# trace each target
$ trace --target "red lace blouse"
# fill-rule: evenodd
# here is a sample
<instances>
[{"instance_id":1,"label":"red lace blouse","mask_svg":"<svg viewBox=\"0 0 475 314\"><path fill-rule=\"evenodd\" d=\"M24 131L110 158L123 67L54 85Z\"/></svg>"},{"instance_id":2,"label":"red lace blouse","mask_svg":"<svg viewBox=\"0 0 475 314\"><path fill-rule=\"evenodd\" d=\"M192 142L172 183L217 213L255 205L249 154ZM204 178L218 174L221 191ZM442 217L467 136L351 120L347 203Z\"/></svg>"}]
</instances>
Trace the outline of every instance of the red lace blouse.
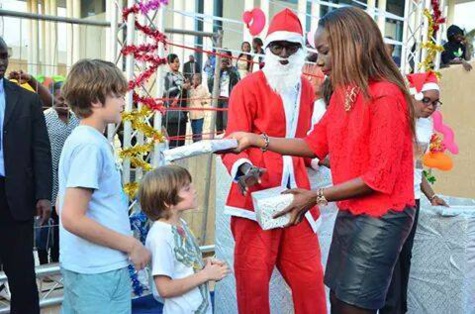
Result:
<instances>
[{"instance_id":1,"label":"red lace blouse","mask_svg":"<svg viewBox=\"0 0 475 314\"><path fill-rule=\"evenodd\" d=\"M359 177L375 191L369 195L338 202L338 207L342 210L348 210L355 215L362 214L367 214L371 216L382 216L390 210L401 211L408 205L414 206L413 171L413 141L407 117L407 104L403 94L397 86L388 82L372 82L369 86L371 99L366 101L361 91L349 111L344 110L345 90L336 90L331 98L329 107L326 113L305 140L309 146L320 159L330 155L333 184L339 184Z\"/></svg>"}]
</instances>

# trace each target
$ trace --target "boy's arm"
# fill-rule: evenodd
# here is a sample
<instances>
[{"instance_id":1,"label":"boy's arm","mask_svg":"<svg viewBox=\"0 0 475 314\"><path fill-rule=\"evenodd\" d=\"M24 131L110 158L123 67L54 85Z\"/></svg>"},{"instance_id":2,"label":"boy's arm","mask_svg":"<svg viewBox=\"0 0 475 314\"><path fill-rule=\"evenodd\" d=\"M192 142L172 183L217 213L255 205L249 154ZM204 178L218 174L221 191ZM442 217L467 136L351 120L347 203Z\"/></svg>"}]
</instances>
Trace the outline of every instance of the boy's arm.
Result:
<instances>
[{"instance_id":1,"label":"boy's arm","mask_svg":"<svg viewBox=\"0 0 475 314\"><path fill-rule=\"evenodd\" d=\"M171 279L170 277L162 275L154 276L154 281L158 292L161 297L166 298L170 298L180 296L193 289L209 281L208 280L203 272L199 272L184 278L180 279Z\"/></svg>"},{"instance_id":2,"label":"boy's arm","mask_svg":"<svg viewBox=\"0 0 475 314\"><path fill-rule=\"evenodd\" d=\"M93 190L85 188L67 188L61 213L61 221L65 229L71 233L88 241L126 253L129 255L131 261L137 269L141 269L146 266L150 258L150 254L146 248L134 237L121 234L103 226L92 219L86 216L86 214Z\"/></svg>"},{"instance_id":3,"label":"boy's arm","mask_svg":"<svg viewBox=\"0 0 475 314\"><path fill-rule=\"evenodd\" d=\"M173 279L167 275L154 275L154 281L159 295L164 298L170 298L180 296L197 287L211 280L215 280L218 281L224 278L229 272L227 265L223 263L219 263L208 260L204 268L195 274L179 279Z\"/></svg>"}]
</instances>

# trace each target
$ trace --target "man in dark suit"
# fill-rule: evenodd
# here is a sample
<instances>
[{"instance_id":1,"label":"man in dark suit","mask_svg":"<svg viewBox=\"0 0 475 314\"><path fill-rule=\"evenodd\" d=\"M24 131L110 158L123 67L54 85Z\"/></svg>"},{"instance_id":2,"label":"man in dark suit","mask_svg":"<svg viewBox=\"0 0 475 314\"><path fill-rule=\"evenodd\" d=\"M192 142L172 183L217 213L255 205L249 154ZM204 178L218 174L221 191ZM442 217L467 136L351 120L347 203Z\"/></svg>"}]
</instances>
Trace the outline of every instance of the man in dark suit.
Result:
<instances>
[{"instance_id":1,"label":"man in dark suit","mask_svg":"<svg viewBox=\"0 0 475 314\"><path fill-rule=\"evenodd\" d=\"M183 70L183 74L186 80L187 79L190 83L192 80L192 78L193 74L202 72L201 71L200 67L198 64L195 60L194 55L189 55L189 61L185 63L184 62Z\"/></svg>"},{"instance_id":2,"label":"man in dark suit","mask_svg":"<svg viewBox=\"0 0 475 314\"><path fill-rule=\"evenodd\" d=\"M8 64L8 47L0 36L0 258L7 276L12 296L11 301L11 313L39 313L39 301L34 268L33 247L33 230L35 214L39 215L39 223L44 224L51 214L52 172L50 145L40 99L37 94L28 91L9 81L4 77Z\"/></svg>"}]
</instances>

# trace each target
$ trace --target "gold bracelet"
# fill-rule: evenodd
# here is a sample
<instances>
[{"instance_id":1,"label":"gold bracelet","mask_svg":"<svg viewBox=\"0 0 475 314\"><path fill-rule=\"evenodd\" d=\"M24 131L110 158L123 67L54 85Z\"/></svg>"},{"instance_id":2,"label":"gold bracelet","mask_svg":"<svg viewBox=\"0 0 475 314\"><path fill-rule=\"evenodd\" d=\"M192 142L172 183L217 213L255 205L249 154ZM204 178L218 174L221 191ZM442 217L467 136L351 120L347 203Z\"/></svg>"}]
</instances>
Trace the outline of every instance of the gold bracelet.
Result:
<instances>
[{"instance_id":1,"label":"gold bracelet","mask_svg":"<svg viewBox=\"0 0 475 314\"><path fill-rule=\"evenodd\" d=\"M324 195L324 190L323 188L319 188L317 191L316 204L319 206L326 206L328 205L328 201Z\"/></svg>"}]
</instances>

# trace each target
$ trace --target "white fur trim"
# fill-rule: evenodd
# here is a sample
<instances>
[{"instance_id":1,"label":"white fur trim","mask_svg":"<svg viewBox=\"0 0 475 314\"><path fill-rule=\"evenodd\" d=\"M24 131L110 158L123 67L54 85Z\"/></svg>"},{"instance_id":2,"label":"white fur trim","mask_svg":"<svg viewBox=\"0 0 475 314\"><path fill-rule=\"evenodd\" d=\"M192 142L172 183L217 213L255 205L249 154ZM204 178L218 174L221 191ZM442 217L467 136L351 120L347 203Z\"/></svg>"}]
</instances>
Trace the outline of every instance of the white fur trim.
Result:
<instances>
[{"instance_id":1,"label":"white fur trim","mask_svg":"<svg viewBox=\"0 0 475 314\"><path fill-rule=\"evenodd\" d=\"M424 84L420 92L428 91L431 90L435 90L439 91L440 89L439 85L431 82L432 83L428 83ZM420 93L415 89L417 88L411 87L409 90L409 91L411 95L415 95L418 93Z\"/></svg>"},{"instance_id":2,"label":"white fur trim","mask_svg":"<svg viewBox=\"0 0 475 314\"><path fill-rule=\"evenodd\" d=\"M305 48L304 36L301 34L292 32L284 31L275 31L267 36L265 40L264 47L265 49L271 42L276 41L287 41L296 43L300 43L302 46L302 48Z\"/></svg>"},{"instance_id":3,"label":"white fur trim","mask_svg":"<svg viewBox=\"0 0 475 314\"><path fill-rule=\"evenodd\" d=\"M429 83L425 83L422 88L421 92L427 91L430 90L435 90L439 91L440 89L439 85L436 83L431 82Z\"/></svg>"},{"instance_id":4,"label":"white fur trim","mask_svg":"<svg viewBox=\"0 0 475 314\"><path fill-rule=\"evenodd\" d=\"M244 218L249 219L251 220L256 221L256 216L255 212L248 210L236 207L230 206L225 206L225 208L224 213L229 215Z\"/></svg>"},{"instance_id":5,"label":"white fur trim","mask_svg":"<svg viewBox=\"0 0 475 314\"><path fill-rule=\"evenodd\" d=\"M313 158L311 161L311 165L310 163L311 168L315 170L316 171L318 170L320 166L319 163L320 162L319 158Z\"/></svg>"},{"instance_id":6,"label":"white fur trim","mask_svg":"<svg viewBox=\"0 0 475 314\"><path fill-rule=\"evenodd\" d=\"M310 211L307 211L305 214L305 216L312 229L314 233L318 233L317 232L321 224L321 219L314 220L314 219Z\"/></svg>"},{"instance_id":7,"label":"white fur trim","mask_svg":"<svg viewBox=\"0 0 475 314\"><path fill-rule=\"evenodd\" d=\"M238 159L233 165L230 173L231 177L235 183L236 181L237 183L236 176L240 166L245 163L248 163L252 165L252 163L249 159L245 158L240 158L242 159Z\"/></svg>"}]
</instances>

